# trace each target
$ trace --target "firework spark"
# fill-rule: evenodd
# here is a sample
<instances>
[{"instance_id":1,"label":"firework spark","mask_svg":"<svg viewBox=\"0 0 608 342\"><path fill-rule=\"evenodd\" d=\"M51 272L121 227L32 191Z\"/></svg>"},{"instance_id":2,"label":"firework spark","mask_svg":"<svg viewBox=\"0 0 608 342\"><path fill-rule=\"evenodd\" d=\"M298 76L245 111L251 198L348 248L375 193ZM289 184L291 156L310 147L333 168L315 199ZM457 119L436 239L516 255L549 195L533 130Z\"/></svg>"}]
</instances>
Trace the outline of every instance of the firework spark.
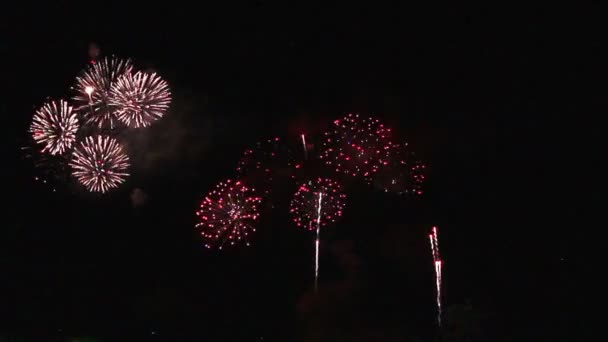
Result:
<instances>
[{"instance_id":1,"label":"firework spark","mask_svg":"<svg viewBox=\"0 0 608 342\"><path fill-rule=\"evenodd\" d=\"M71 148L76 138L76 133L79 127L79 124L76 113L72 111L72 107L64 100L60 100L58 103L53 101L49 103L45 103L34 115L29 131L37 144L43 144L42 152L47 152L53 155L62 154Z\"/></svg>"},{"instance_id":2,"label":"firework spark","mask_svg":"<svg viewBox=\"0 0 608 342\"><path fill-rule=\"evenodd\" d=\"M112 86L119 78L125 74L131 73L132 67L130 60L125 60L114 58L106 58L88 66L76 80L76 84L74 88L77 94L73 98L79 105L76 109L83 113L86 119L86 123L95 125L100 128L108 126L113 129L116 118L116 106L110 103L110 91Z\"/></svg>"},{"instance_id":3,"label":"firework spark","mask_svg":"<svg viewBox=\"0 0 608 342\"><path fill-rule=\"evenodd\" d=\"M334 222L343 215L344 203L346 196L342 191L342 186L338 183L330 179L319 178L314 181L310 181L302 185L294 195L290 205L290 212L294 221L298 227L303 227L309 230L316 230L315 249L315 273L314 284L315 292L318 288L319 263L320 231L321 227Z\"/></svg>"},{"instance_id":4,"label":"firework spark","mask_svg":"<svg viewBox=\"0 0 608 342\"><path fill-rule=\"evenodd\" d=\"M373 177L373 184L384 192L393 192L399 194L422 195L423 191L422 187L426 177L426 165L417 158L415 154L411 151L407 143L401 144L392 144L390 149L385 150L383 161L384 164Z\"/></svg>"},{"instance_id":5,"label":"firework spark","mask_svg":"<svg viewBox=\"0 0 608 342\"><path fill-rule=\"evenodd\" d=\"M115 83L111 86L109 103L116 108L116 115L121 122L130 127L146 127L150 125L155 121L163 117L171 101L171 94L167 82L155 73L138 72L134 74L130 73L126 73L119 77Z\"/></svg>"},{"instance_id":6,"label":"firework spark","mask_svg":"<svg viewBox=\"0 0 608 342\"><path fill-rule=\"evenodd\" d=\"M124 182L129 166L129 159L122 146L116 139L105 136L88 136L75 149L70 164L72 168L72 173L75 178L91 192L100 192L104 193L109 190L117 187Z\"/></svg>"},{"instance_id":7,"label":"firework spark","mask_svg":"<svg viewBox=\"0 0 608 342\"><path fill-rule=\"evenodd\" d=\"M439 251L438 235L437 231L437 227L433 227L432 232L429 236L430 243L431 247L435 270L436 280L436 295L437 315L438 325L441 326L441 321L442 311L441 300L442 262Z\"/></svg>"},{"instance_id":8,"label":"firework spark","mask_svg":"<svg viewBox=\"0 0 608 342\"><path fill-rule=\"evenodd\" d=\"M391 149L391 145L390 139L391 129L384 126L378 119L370 118L360 118L358 114L350 114L342 119L334 121L332 129L324 134L324 138L320 157L326 164L334 169L337 173L341 173L355 177L362 177L369 181L372 176L377 172L379 168L388 163L385 159L387 152Z\"/></svg>"},{"instance_id":9,"label":"firework spark","mask_svg":"<svg viewBox=\"0 0 608 342\"><path fill-rule=\"evenodd\" d=\"M209 248L216 247L221 250L225 244L232 245L239 243L244 243L249 246L249 235L256 231L254 225L259 218L259 212L258 207L262 200L261 197L257 196L255 190L247 187L243 182L228 180L225 182L220 182L202 201L199 209L196 213L200 221L195 225L200 231L206 247Z\"/></svg>"}]
</instances>

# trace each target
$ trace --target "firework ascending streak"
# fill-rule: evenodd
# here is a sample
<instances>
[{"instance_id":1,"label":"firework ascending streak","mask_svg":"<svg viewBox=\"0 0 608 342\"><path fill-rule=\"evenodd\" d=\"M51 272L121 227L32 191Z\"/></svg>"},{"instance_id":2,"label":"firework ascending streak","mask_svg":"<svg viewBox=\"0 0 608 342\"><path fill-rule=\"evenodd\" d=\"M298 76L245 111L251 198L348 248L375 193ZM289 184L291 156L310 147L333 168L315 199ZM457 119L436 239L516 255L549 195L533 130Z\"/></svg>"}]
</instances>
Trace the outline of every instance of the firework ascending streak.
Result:
<instances>
[{"instance_id":1,"label":"firework ascending streak","mask_svg":"<svg viewBox=\"0 0 608 342\"><path fill-rule=\"evenodd\" d=\"M72 111L72 107L64 100L57 102L46 103L39 109L35 112L29 131L37 144L45 144L40 152L47 152L53 155L62 154L71 148L76 138L76 133L79 127L79 125L76 113Z\"/></svg>"},{"instance_id":2,"label":"firework ascending streak","mask_svg":"<svg viewBox=\"0 0 608 342\"><path fill-rule=\"evenodd\" d=\"M301 185L295 194L290 204L290 211L293 220L298 227L302 227L311 230L316 230L315 249L315 290L317 290L319 266L320 228L330 223L333 223L342 216L345 205L344 201L346 197L340 184L330 179L319 178L314 181L310 181Z\"/></svg>"},{"instance_id":3,"label":"firework ascending streak","mask_svg":"<svg viewBox=\"0 0 608 342\"><path fill-rule=\"evenodd\" d=\"M323 193L319 191L318 195L317 216L316 238L315 243L315 277L314 288L316 292L318 289L318 281L319 261L319 257L320 235L321 214L322 210L322 201Z\"/></svg>"},{"instance_id":4,"label":"firework ascending streak","mask_svg":"<svg viewBox=\"0 0 608 342\"><path fill-rule=\"evenodd\" d=\"M305 134L301 134L301 137L303 148L305 158L307 161L308 152L305 138Z\"/></svg>"},{"instance_id":5,"label":"firework ascending streak","mask_svg":"<svg viewBox=\"0 0 608 342\"><path fill-rule=\"evenodd\" d=\"M104 193L109 190L116 187L124 182L126 176L128 176L129 159L122 146L116 139L105 136L98 136L94 137L90 136L85 138L75 149L70 164L72 168L72 173L78 180L83 185L91 192L100 192Z\"/></svg>"},{"instance_id":6,"label":"firework ascending streak","mask_svg":"<svg viewBox=\"0 0 608 342\"><path fill-rule=\"evenodd\" d=\"M171 101L171 94L167 83L155 73L136 72L135 74L129 73L124 74L111 86L109 103L116 107L116 115L121 122L131 127L146 127L162 117L166 111Z\"/></svg>"},{"instance_id":7,"label":"firework ascending streak","mask_svg":"<svg viewBox=\"0 0 608 342\"><path fill-rule=\"evenodd\" d=\"M205 247L209 248L216 247L221 250L225 244L234 245L238 243L245 243L248 247L250 244L248 237L252 233L256 231L254 225L259 217L259 213L258 206L262 200L261 197L257 196L255 190L247 187L243 182L228 180L225 182L220 182L215 189L208 193L201 203L199 209L196 213L200 221L195 225L201 232L202 237L205 243Z\"/></svg>"},{"instance_id":8,"label":"firework ascending streak","mask_svg":"<svg viewBox=\"0 0 608 342\"><path fill-rule=\"evenodd\" d=\"M130 60L124 60L113 58L110 59L106 58L88 66L76 80L76 84L74 88L77 93L74 99L80 106L76 109L83 113L86 118L87 123L95 125L100 128L108 126L113 129L116 116L116 106L110 103L110 91L113 84L123 75L131 72L132 68Z\"/></svg>"},{"instance_id":9,"label":"firework ascending streak","mask_svg":"<svg viewBox=\"0 0 608 342\"><path fill-rule=\"evenodd\" d=\"M377 172L379 168L388 163L386 160L387 151L390 151L391 147L390 137L391 129L386 127L376 119L372 118L360 118L358 114L350 114L342 119L334 121L332 129L324 134L323 144L320 158L324 160L325 164L333 168L337 173L341 173L355 177L362 177L369 181L372 176Z\"/></svg>"},{"instance_id":10,"label":"firework ascending streak","mask_svg":"<svg viewBox=\"0 0 608 342\"><path fill-rule=\"evenodd\" d=\"M437 227L433 227L432 232L429 236L430 243L431 247L435 270L436 280L436 291L437 315L438 325L441 326L441 317L442 313L441 298L441 284L442 262L439 251Z\"/></svg>"}]
</instances>

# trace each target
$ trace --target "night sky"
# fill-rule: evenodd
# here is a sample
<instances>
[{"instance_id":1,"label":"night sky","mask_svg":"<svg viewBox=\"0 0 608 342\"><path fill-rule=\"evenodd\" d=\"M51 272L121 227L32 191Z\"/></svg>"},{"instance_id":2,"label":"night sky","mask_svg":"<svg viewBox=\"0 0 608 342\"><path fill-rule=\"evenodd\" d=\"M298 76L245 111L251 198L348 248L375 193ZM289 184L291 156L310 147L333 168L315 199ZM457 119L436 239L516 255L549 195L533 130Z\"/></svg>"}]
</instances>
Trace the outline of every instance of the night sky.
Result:
<instances>
[{"instance_id":1,"label":"night sky","mask_svg":"<svg viewBox=\"0 0 608 342\"><path fill-rule=\"evenodd\" d=\"M2 87L4 211L0 234L0 341L115 341L138 340L195 341L435 341L441 335L445 341L586 340L581 285L589 236L584 235L591 208L582 204L583 192L591 186L590 176L600 159L587 148L599 141L600 128L587 120L601 102L581 99L598 95L584 78L600 54L593 21L580 19L576 10L535 8L512 12L497 8L383 6L370 1L366 6L272 4L266 1L204 4L197 8L168 3L137 5L59 1L31 8L2 5L0 43ZM352 112L381 118L431 167L421 199L382 193L362 184L350 184L344 219L322 233L320 294L313 294L313 234L294 228L287 213L289 198L277 196L274 209L265 208L252 246L221 251L204 249L195 228L195 211L202 196L218 182L232 177L243 150L266 137L281 136L297 150L301 131L317 137L336 119ZM32 180L37 174L19 148L28 144L27 129L34 110L48 98L68 97L75 77L88 61L87 48L92 41L100 45L102 54L132 58L137 68L159 72L170 84L174 99L167 115L148 129L128 132L128 147L132 162L131 176L122 187L105 195L91 195L70 180L56 181L56 188ZM427 235L434 224L439 227L444 269L445 329L440 333L435 324L434 273ZM315 170L330 177L332 170Z\"/></svg>"}]
</instances>

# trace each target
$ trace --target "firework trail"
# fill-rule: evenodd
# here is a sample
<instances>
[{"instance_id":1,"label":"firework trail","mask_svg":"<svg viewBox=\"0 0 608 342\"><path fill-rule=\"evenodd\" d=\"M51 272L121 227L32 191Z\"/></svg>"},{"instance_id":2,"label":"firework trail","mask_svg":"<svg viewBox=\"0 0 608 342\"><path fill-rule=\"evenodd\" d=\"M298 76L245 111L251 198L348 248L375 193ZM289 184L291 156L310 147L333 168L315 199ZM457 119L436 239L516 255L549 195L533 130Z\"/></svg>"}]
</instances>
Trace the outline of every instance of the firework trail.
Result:
<instances>
[{"instance_id":1,"label":"firework trail","mask_svg":"<svg viewBox=\"0 0 608 342\"><path fill-rule=\"evenodd\" d=\"M117 187L122 183L128 175L129 159L122 146L116 139L105 136L88 136L74 150L70 164L73 176L91 192L99 192L104 193L109 190Z\"/></svg>"},{"instance_id":2,"label":"firework trail","mask_svg":"<svg viewBox=\"0 0 608 342\"><path fill-rule=\"evenodd\" d=\"M437 227L433 227L432 232L429 236L430 243L431 247L435 270L436 280L436 291L437 315L438 325L441 326L441 317L442 313L441 298L441 282L442 266L442 262L439 251Z\"/></svg>"},{"instance_id":3,"label":"firework trail","mask_svg":"<svg viewBox=\"0 0 608 342\"><path fill-rule=\"evenodd\" d=\"M243 182L228 180L225 182L220 182L202 201L199 209L196 213L199 219L196 228L200 229L202 237L207 248L216 247L221 250L225 244L233 245L242 242L248 246L250 245L248 236L256 230L254 226L259 217L259 204L263 201L261 197L257 196L255 190L247 187Z\"/></svg>"},{"instance_id":4,"label":"firework trail","mask_svg":"<svg viewBox=\"0 0 608 342\"><path fill-rule=\"evenodd\" d=\"M314 283L316 292L318 285L319 263L320 232L321 227L334 222L342 216L345 205L344 201L346 197L340 184L328 178L317 178L319 179L302 184L295 194L290 204L290 211L293 220L298 227L302 227L312 231L316 229L315 250L315 278Z\"/></svg>"},{"instance_id":5,"label":"firework trail","mask_svg":"<svg viewBox=\"0 0 608 342\"><path fill-rule=\"evenodd\" d=\"M87 124L95 125L99 128L106 127L114 128L116 117L116 106L110 103L110 91L113 85L119 78L125 74L131 73L132 67L130 60L125 60L114 58L110 59L106 58L89 65L76 79L76 84L73 88L77 92L73 99L80 105L76 109L85 116Z\"/></svg>"},{"instance_id":6,"label":"firework trail","mask_svg":"<svg viewBox=\"0 0 608 342\"><path fill-rule=\"evenodd\" d=\"M58 103L53 101L49 103L45 103L34 115L29 131L37 144L43 144L44 146L41 151L50 153L51 155L62 154L71 148L76 139L76 133L79 127L79 124L76 113L72 111L72 107L64 100L60 100Z\"/></svg>"},{"instance_id":7,"label":"firework trail","mask_svg":"<svg viewBox=\"0 0 608 342\"><path fill-rule=\"evenodd\" d=\"M308 151L305 138L305 134L301 134L301 137L303 148L305 160L309 159L308 158Z\"/></svg>"},{"instance_id":8,"label":"firework trail","mask_svg":"<svg viewBox=\"0 0 608 342\"><path fill-rule=\"evenodd\" d=\"M163 117L171 101L171 93L167 83L155 73L138 72L134 74L130 73L126 73L119 77L115 83L111 86L110 93L109 104L116 108L115 114L121 122L130 127L146 127L151 125L155 121Z\"/></svg>"},{"instance_id":9,"label":"firework trail","mask_svg":"<svg viewBox=\"0 0 608 342\"><path fill-rule=\"evenodd\" d=\"M321 218L322 206L322 202L323 192L318 192L317 221L316 235L315 248L315 277L314 288L316 292L318 289L318 284L319 262L319 257L320 235Z\"/></svg>"},{"instance_id":10,"label":"firework trail","mask_svg":"<svg viewBox=\"0 0 608 342\"><path fill-rule=\"evenodd\" d=\"M350 114L343 118L334 121L333 129L325 133L320 157L325 163L337 172L355 177L362 177L369 182L373 175L382 167L387 164L386 155L391 149L392 144L390 140L391 129L384 126L378 119L371 118L360 118L358 114Z\"/></svg>"}]
</instances>

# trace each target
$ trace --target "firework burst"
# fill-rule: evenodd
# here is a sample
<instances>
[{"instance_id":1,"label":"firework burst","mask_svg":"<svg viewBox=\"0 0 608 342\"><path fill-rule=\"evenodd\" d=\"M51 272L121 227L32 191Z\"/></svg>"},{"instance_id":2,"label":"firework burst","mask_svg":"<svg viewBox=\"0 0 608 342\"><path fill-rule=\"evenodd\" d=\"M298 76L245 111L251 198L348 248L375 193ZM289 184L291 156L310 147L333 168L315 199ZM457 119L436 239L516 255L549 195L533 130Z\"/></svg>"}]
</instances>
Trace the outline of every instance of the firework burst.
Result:
<instances>
[{"instance_id":1,"label":"firework burst","mask_svg":"<svg viewBox=\"0 0 608 342\"><path fill-rule=\"evenodd\" d=\"M73 98L79 105L77 109L85 116L87 124L95 125L100 128L107 127L114 128L116 117L116 106L110 103L110 91L113 85L119 78L125 74L131 73L132 67L130 60L125 60L114 58L106 58L91 65L76 78L76 84L74 88L77 94Z\"/></svg>"},{"instance_id":2,"label":"firework burst","mask_svg":"<svg viewBox=\"0 0 608 342\"><path fill-rule=\"evenodd\" d=\"M79 127L79 125L76 113L72 111L72 107L64 100L60 100L58 103L53 101L45 104L35 112L29 131L36 143L44 145L41 152L47 152L53 155L62 154L71 148L76 138L76 133Z\"/></svg>"},{"instance_id":3,"label":"firework burst","mask_svg":"<svg viewBox=\"0 0 608 342\"><path fill-rule=\"evenodd\" d=\"M106 136L98 136L94 137L90 136L85 138L75 149L70 164L73 176L91 192L100 192L104 193L109 190L117 187L122 183L128 175L129 159L122 146L116 139Z\"/></svg>"},{"instance_id":4,"label":"firework burst","mask_svg":"<svg viewBox=\"0 0 608 342\"><path fill-rule=\"evenodd\" d=\"M262 201L261 197L257 196L255 190L248 187L241 181L236 181L228 180L225 182L220 182L202 201L199 209L196 213L199 219L196 228L200 230L206 248L216 247L221 250L227 244L232 246L242 242L248 246L250 246L249 235L256 231L254 225L259 218L259 205Z\"/></svg>"},{"instance_id":5,"label":"firework burst","mask_svg":"<svg viewBox=\"0 0 608 342\"><path fill-rule=\"evenodd\" d=\"M301 185L294 195L290 205L290 212L293 220L297 226L311 230L317 229L317 225L324 226L334 222L342 216L345 203L346 196L343 192L343 188L341 184L329 178L318 178L315 180L309 181ZM319 194L322 194L322 200L319 204Z\"/></svg>"},{"instance_id":6,"label":"firework burst","mask_svg":"<svg viewBox=\"0 0 608 342\"><path fill-rule=\"evenodd\" d=\"M423 162L416 158L416 156L409 148L407 143L401 144L393 144L390 149L386 150L383 162L386 162L373 177L373 184L378 188L385 192L391 192L399 194L422 195L423 193L422 187L426 177L426 166Z\"/></svg>"},{"instance_id":7,"label":"firework burst","mask_svg":"<svg viewBox=\"0 0 608 342\"><path fill-rule=\"evenodd\" d=\"M324 136L320 158L337 172L356 177L362 177L368 181L381 167L387 163L386 158L387 151L391 149L390 135L392 130L384 126L378 119L371 118L362 118L357 114L350 114L342 119L335 120L332 129L324 134Z\"/></svg>"},{"instance_id":8,"label":"firework burst","mask_svg":"<svg viewBox=\"0 0 608 342\"><path fill-rule=\"evenodd\" d=\"M297 166L291 150L285 145L279 137L267 139L259 142L252 148L246 149L241 158L236 169L240 177L244 179L250 184L261 190L265 195L269 195L274 188L285 185L279 180L295 179L295 170Z\"/></svg>"},{"instance_id":9,"label":"firework burst","mask_svg":"<svg viewBox=\"0 0 608 342\"><path fill-rule=\"evenodd\" d=\"M150 125L155 121L163 117L171 101L171 94L167 82L155 73L136 72L135 74L129 73L124 74L111 86L109 103L116 108L116 115L121 122L130 127L146 127Z\"/></svg>"},{"instance_id":10,"label":"firework burst","mask_svg":"<svg viewBox=\"0 0 608 342\"><path fill-rule=\"evenodd\" d=\"M302 227L311 230L316 230L315 249L315 258L314 287L316 292L318 289L319 263L320 239L320 233L321 227L334 222L342 215L345 204L346 195L342 191L342 186L337 182L327 178L318 178L315 180L302 184L295 194L290 205L290 212L294 221L298 227Z\"/></svg>"}]
</instances>

